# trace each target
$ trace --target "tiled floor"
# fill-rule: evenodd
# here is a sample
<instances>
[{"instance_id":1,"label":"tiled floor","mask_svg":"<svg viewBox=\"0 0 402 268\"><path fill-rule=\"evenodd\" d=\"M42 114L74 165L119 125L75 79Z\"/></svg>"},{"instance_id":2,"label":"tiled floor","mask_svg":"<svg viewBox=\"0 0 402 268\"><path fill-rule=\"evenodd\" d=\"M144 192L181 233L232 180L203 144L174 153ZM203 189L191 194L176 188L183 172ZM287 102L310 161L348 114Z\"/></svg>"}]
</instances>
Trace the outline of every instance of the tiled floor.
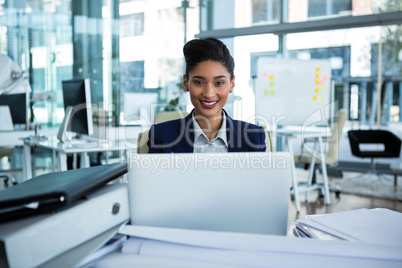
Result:
<instances>
[{"instance_id":1,"label":"tiled floor","mask_svg":"<svg viewBox=\"0 0 402 268\"><path fill-rule=\"evenodd\" d=\"M402 212L402 201L364 196L341 193L338 199L334 193L331 193L331 205L326 205L323 199L318 197L318 191L311 191L309 198L309 202L304 202L304 193L300 193L301 205L301 211L297 214L294 200L290 202L288 218L288 222L293 222L298 219L304 218L307 215L341 212L363 208L387 208L395 211ZM302 180L307 177L307 172L301 169L297 169L297 176ZM351 176L355 176L357 174L344 172L344 178L346 179ZM320 178L318 175L318 181Z\"/></svg>"}]
</instances>

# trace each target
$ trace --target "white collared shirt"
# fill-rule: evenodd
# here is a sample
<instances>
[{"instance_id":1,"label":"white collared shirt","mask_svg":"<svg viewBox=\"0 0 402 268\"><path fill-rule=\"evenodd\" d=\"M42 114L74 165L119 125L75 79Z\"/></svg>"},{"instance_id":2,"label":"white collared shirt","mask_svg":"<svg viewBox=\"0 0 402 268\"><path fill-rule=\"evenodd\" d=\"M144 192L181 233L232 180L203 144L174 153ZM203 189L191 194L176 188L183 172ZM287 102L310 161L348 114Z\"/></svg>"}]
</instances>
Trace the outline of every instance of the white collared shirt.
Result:
<instances>
[{"instance_id":1,"label":"white collared shirt","mask_svg":"<svg viewBox=\"0 0 402 268\"><path fill-rule=\"evenodd\" d=\"M223 153L228 152L228 147L226 131L226 116L224 112L222 112L222 124L215 139L209 140L196 121L193 112L192 116L194 131L194 146L193 153Z\"/></svg>"}]
</instances>

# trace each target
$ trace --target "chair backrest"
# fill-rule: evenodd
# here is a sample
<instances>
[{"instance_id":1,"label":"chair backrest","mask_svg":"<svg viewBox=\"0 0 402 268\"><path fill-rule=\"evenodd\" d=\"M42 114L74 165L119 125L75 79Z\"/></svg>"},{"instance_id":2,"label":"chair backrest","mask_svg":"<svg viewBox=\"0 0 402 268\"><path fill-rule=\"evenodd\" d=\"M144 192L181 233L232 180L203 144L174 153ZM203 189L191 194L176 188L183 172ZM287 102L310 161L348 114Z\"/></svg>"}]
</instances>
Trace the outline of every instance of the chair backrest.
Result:
<instances>
[{"instance_id":1,"label":"chair backrest","mask_svg":"<svg viewBox=\"0 0 402 268\"><path fill-rule=\"evenodd\" d=\"M13 149L15 148L11 147L0 147L0 158L8 156L11 156L13 152Z\"/></svg>"},{"instance_id":2,"label":"chair backrest","mask_svg":"<svg viewBox=\"0 0 402 268\"><path fill-rule=\"evenodd\" d=\"M401 148L401 139L391 132L386 130L350 130L348 133L349 140L352 153L354 156L363 157L399 157ZM384 144L384 150L373 149L367 150L361 150L360 144Z\"/></svg>"},{"instance_id":3,"label":"chair backrest","mask_svg":"<svg viewBox=\"0 0 402 268\"><path fill-rule=\"evenodd\" d=\"M148 153L149 149L147 145L148 139L149 139L148 136L149 130L147 130L138 134L137 147L137 153L140 154L144 154Z\"/></svg>"},{"instance_id":4,"label":"chair backrest","mask_svg":"<svg viewBox=\"0 0 402 268\"><path fill-rule=\"evenodd\" d=\"M272 138L270 132L267 130L265 130L265 140L266 148L266 152L272 152L273 150L272 142Z\"/></svg>"},{"instance_id":5,"label":"chair backrest","mask_svg":"<svg viewBox=\"0 0 402 268\"><path fill-rule=\"evenodd\" d=\"M329 140L328 141L329 145L328 146L328 152L326 155L326 163L331 165L335 164L338 160L339 149L339 145L342 133L348 114L346 110L344 109L343 109L338 112L338 115L337 122L333 128L331 136Z\"/></svg>"},{"instance_id":6,"label":"chair backrest","mask_svg":"<svg viewBox=\"0 0 402 268\"><path fill-rule=\"evenodd\" d=\"M164 112L156 114L154 120L154 124L156 124L172 120L186 117L189 113L188 112L176 111L171 111L169 112Z\"/></svg>"},{"instance_id":7,"label":"chair backrest","mask_svg":"<svg viewBox=\"0 0 402 268\"><path fill-rule=\"evenodd\" d=\"M155 115L154 122L155 124L164 122L177 119L186 117L189 113L185 112L177 111L170 111L172 112L167 112L159 113ZM148 153L149 149L147 145L148 140L148 136L149 130L147 130L143 132L138 134L137 149L137 153L140 154Z\"/></svg>"}]
</instances>

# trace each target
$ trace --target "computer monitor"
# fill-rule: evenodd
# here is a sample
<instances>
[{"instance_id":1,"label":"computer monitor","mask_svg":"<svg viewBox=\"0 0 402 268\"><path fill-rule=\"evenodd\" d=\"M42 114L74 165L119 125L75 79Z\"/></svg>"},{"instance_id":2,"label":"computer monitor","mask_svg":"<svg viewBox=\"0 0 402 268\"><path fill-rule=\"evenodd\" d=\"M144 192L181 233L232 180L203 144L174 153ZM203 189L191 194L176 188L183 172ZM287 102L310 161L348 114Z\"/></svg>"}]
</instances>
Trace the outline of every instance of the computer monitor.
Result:
<instances>
[{"instance_id":1,"label":"computer monitor","mask_svg":"<svg viewBox=\"0 0 402 268\"><path fill-rule=\"evenodd\" d=\"M9 106L10 111L12 120L14 125L19 124L26 124L27 120L27 112L26 93L22 93L20 94L4 95L0 95L0 105L5 105Z\"/></svg>"},{"instance_id":2,"label":"computer monitor","mask_svg":"<svg viewBox=\"0 0 402 268\"><path fill-rule=\"evenodd\" d=\"M156 106L158 103L158 93L145 93L129 92L125 92L124 95L124 120L126 124L139 124L143 125L148 124L152 124Z\"/></svg>"},{"instance_id":3,"label":"computer monitor","mask_svg":"<svg viewBox=\"0 0 402 268\"><path fill-rule=\"evenodd\" d=\"M86 135L93 135L93 125L91 104L90 81L89 79L77 79L75 80L70 80L62 81L63 98L64 102L64 107L66 111L66 116L68 116L67 110L71 110L71 113L68 119L65 131L74 132L77 136Z\"/></svg>"}]
</instances>

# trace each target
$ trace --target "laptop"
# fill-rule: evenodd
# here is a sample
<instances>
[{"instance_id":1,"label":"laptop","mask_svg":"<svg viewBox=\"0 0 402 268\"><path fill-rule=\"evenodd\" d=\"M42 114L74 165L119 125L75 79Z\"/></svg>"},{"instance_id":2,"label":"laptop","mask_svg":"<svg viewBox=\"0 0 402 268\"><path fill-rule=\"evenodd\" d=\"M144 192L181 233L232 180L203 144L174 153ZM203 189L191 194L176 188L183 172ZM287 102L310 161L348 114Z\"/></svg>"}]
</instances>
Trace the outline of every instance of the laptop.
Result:
<instances>
[{"instance_id":1,"label":"laptop","mask_svg":"<svg viewBox=\"0 0 402 268\"><path fill-rule=\"evenodd\" d=\"M286 235L291 181L291 164L289 152L253 152L251 153L163 154L130 154L128 166L130 209L131 224L135 225L159 227L249 233L276 235Z\"/></svg>"}]
</instances>

